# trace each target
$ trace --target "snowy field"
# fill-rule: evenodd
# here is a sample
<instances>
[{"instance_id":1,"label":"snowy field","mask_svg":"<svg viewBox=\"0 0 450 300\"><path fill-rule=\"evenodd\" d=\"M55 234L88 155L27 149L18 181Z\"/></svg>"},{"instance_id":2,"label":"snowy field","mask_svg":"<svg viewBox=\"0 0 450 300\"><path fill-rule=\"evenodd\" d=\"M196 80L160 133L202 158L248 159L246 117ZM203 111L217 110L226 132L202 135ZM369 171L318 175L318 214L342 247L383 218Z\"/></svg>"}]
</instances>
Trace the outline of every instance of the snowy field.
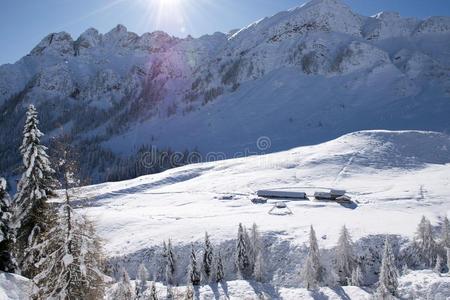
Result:
<instances>
[{"instance_id":1,"label":"snowy field","mask_svg":"<svg viewBox=\"0 0 450 300\"><path fill-rule=\"evenodd\" d=\"M99 234L104 240L107 253L112 260L126 266L132 278L136 275L137 266L143 261L155 275L160 257L161 243L172 238L179 265L176 277L180 284L185 283L189 244L193 241L200 250L205 230L209 233L215 246L221 249L227 263L225 270L227 280L236 280L233 270L233 254L237 227L240 222L249 227L255 222L262 232L264 241L267 281L278 288L294 289L302 286L299 275L307 250L306 243L310 224L315 227L324 263L330 264L340 228L345 224L352 235L358 255L367 258L381 251L385 233L400 242L413 237L422 214L430 219L434 226L439 226L444 215L450 215L450 137L441 133L413 131L361 131L322 144L298 148L273 154L191 165L123 182L109 183L83 188L85 211L98 225ZM265 204L253 204L251 200L259 189L276 188L307 192L309 200L286 201L293 215L271 215L267 213L276 201L271 199ZM344 188L356 203L352 206L345 206L334 202L318 201L311 197L314 191L323 191L327 188ZM367 274L366 282L375 283L377 278ZM371 272L377 272L379 265L373 263Z\"/></svg>"},{"instance_id":2,"label":"snowy field","mask_svg":"<svg viewBox=\"0 0 450 300\"><path fill-rule=\"evenodd\" d=\"M377 131L365 131L350 134L329 142L314 146L302 147L280 153L185 166L162 173L116 183L108 183L84 188L86 212L98 223L100 236L105 239L107 252L111 256L129 254L161 243L169 238L180 243L188 243L201 240L206 229L215 241L234 239L239 221L249 226L255 221L262 231L301 246L306 240L310 224L314 225L319 236L323 236L319 246L326 248L335 246L340 227L345 224L355 240L373 234L397 234L411 238L422 215L429 217L433 224L437 224L442 216L450 211L450 137L439 133L407 131L401 132ZM257 189L282 188L310 193L321 188L341 188L346 190L356 203L355 207L348 208L336 203L312 200L291 201L287 203L294 215L277 216L268 214L274 201L269 200L267 204L256 205L251 203Z\"/></svg>"}]
</instances>

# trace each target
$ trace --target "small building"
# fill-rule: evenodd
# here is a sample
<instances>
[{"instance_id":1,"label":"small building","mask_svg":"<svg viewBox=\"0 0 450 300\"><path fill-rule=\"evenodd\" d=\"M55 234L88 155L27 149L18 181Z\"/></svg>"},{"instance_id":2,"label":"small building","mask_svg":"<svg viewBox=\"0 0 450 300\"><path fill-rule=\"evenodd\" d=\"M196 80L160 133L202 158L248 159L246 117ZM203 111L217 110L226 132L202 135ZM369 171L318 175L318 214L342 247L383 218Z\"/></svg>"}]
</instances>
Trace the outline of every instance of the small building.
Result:
<instances>
[{"instance_id":1,"label":"small building","mask_svg":"<svg viewBox=\"0 0 450 300\"><path fill-rule=\"evenodd\" d=\"M307 196L305 192L290 191L276 190L258 190L257 193L258 197L273 198L280 198L287 199L285 198L292 199L307 199Z\"/></svg>"},{"instance_id":2,"label":"small building","mask_svg":"<svg viewBox=\"0 0 450 300\"><path fill-rule=\"evenodd\" d=\"M318 200L332 200L332 198L331 193L327 192L315 192L314 194L314 198Z\"/></svg>"},{"instance_id":3,"label":"small building","mask_svg":"<svg viewBox=\"0 0 450 300\"><path fill-rule=\"evenodd\" d=\"M330 192L331 199L335 200L336 199L345 195L346 193L346 191L345 190L331 189Z\"/></svg>"},{"instance_id":4,"label":"small building","mask_svg":"<svg viewBox=\"0 0 450 300\"><path fill-rule=\"evenodd\" d=\"M258 197L254 198L252 198L251 201L252 203L257 204L263 204L267 203L267 199Z\"/></svg>"},{"instance_id":5,"label":"small building","mask_svg":"<svg viewBox=\"0 0 450 300\"><path fill-rule=\"evenodd\" d=\"M336 202L337 202L341 204L351 204L352 202L351 197L347 196L348 195L345 195L341 196L337 198L336 197Z\"/></svg>"}]
</instances>

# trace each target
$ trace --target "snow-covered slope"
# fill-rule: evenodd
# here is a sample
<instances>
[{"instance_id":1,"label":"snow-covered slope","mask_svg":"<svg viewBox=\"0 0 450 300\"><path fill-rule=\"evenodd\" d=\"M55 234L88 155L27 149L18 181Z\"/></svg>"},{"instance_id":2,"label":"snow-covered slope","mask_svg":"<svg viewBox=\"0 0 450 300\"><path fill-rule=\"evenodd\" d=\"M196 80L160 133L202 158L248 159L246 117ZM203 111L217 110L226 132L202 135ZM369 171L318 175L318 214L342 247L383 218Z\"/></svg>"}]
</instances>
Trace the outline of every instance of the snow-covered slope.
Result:
<instances>
[{"instance_id":1,"label":"snow-covered slope","mask_svg":"<svg viewBox=\"0 0 450 300\"><path fill-rule=\"evenodd\" d=\"M119 25L104 35L91 27L76 39L65 32L49 34L26 56L14 64L0 65L0 128L1 150L0 169L11 170L19 161L17 149L25 105L35 103L44 118L42 128L51 136L70 135L82 154L82 164L94 181L102 181L111 170L110 165L119 164L116 158L133 155L141 145L149 145L181 151L197 149L204 155L210 151L221 151L228 157L240 152L257 150L250 147L261 135L272 138L272 147L264 151L272 152L325 141L353 131L378 128L446 131L450 130L450 54L450 17L431 17L425 20L403 18L397 13L385 12L369 17L359 15L338 0L314 0L299 7L265 18L235 32L180 39L161 32L146 33L140 36Z\"/></svg>"},{"instance_id":2,"label":"snow-covered slope","mask_svg":"<svg viewBox=\"0 0 450 300\"><path fill-rule=\"evenodd\" d=\"M267 299L276 300L280 299L287 300L323 300L321 299L336 300L346 299L349 300L366 300L373 299L372 290L366 287L362 288L353 286L345 286L337 288L322 287L314 291L309 291L304 288L287 288L283 287L278 289L269 284L263 284L251 281L236 280L218 284L205 285L195 289L199 299L206 300L221 299L240 300L244 299L249 300ZM417 300L434 299L447 299L450 294L449 288L450 284L450 277L446 274L439 275L429 270L423 271L410 271L399 278L399 288L402 299L413 299ZM156 285L156 291L159 297L165 297L167 288L158 282ZM174 295L184 295L186 290L185 285L174 288Z\"/></svg>"},{"instance_id":3,"label":"snow-covered slope","mask_svg":"<svg viewBox=\"0 0 450 300\"><path fill-rule=\"evenodd\" d=\"M31 299L30 295L32 288L32 282L28 279L18 275L9 273L0 272L0 300L22 300Z\"/></svg>"},{"instance_id":4,"label":"snow-covered slope","mask_svg":"<svg viewBox=\"0 0 450 300\"><path fill-rule=\"evenodd\" d=\"M190 242L201 243L205 231L209 232L215 244L219 245L227 263L226 268L230 281L236 279L233 274L233 255L234 241L239 221L249 227L254 221L258 224L264 236L267 280L276 286L293 287L301 286L298 274L305 254L310 224L315 226L324 260L329 262L341 225L346 225L357 243L358 255L365 259L381 251L385 233L392 235L392 239L401 242L403 238L411 238L422 215L426 215L434 225L439 225L443 215L450 215L450 136L439 133L418 131L363 131L350 134L322 144L297 148L288 151L264 155L191 165L170 170L163 173L115 183L107 183L83 188L84 211L98 223L99 234L105 239L107 254L115 260L125 261L132 277L141 261L145 261L151 269L155 270L162 241L171 238L176 250L180 267L177 274L179 282L184 282ZM310 200L290 201L286 203L294 215L269 215L268 211L273 207L274 201L258 205L251 203L257 189L277 188L307 192ZM323 191L328 188L344 188L355 201L355 205L346 206L333 202L315 201L311 195L316 191ZM373 270L377 270L379 261L371 262ZM367 281L372 283L375 278L367 273Z\"/></svg>"}]
</instances>

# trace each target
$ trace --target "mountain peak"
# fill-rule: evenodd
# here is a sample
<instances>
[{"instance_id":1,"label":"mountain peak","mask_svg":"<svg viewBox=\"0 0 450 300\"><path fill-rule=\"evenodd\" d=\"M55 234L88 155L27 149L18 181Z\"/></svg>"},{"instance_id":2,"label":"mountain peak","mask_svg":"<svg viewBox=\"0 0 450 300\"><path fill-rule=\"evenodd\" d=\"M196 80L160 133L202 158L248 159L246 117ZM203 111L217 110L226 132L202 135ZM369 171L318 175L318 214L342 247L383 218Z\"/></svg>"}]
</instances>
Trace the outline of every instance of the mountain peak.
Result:
<instances>
[{"instance_id":1,"label":"mountain peak","mask_svg":"<svg viewBox=\"0 0 450 300\"><path fill-rule=\"evenodd\" d=\"M382 11L373 16L374 18L382 20L385 19L398 19L400 18L400 14L398 12L390 11Z\"/></svg>"},{"instance_id":2,"label":"mountain peak","mask_svg":"<svg viewBox=\"0 0 450 300\"><path fill-rule=\"evenodd\" d=\"M117 26L110 31L110 33L124 33L128 31L126 26L122 25L123 24L118 24Z\"/></svg>"},{"instance_id":3,"label":"mountain peak","mask_svg":"<svg viewBox=\"0 0 450 300\"><path fill-rule=\"evenodd\" d=\"M90 28L88 29L82 33L76 41L76 47L78 52L83 48L89 48L93 47L97 45L101 42L101 36L96 28Z\"/></svg>"},{"instance_id":4,"label":"mountain peak","mask_svg":"<svg viewBox=\"0 0 450 300\"><path fill-rule=\"evenodd\" d=\"M312 0L308 2L307 2L300 7L305 8L307 8L319 6L324 7L337 8L335 7L341 8L345 8L349 9L351 8L340 0Z\"/></svg>"},{"instance_id":5,"label":"mountain peak","mask_svg":"<svg viewBox=\"0 0 450 300\"><path fill-rule=\"evenodd\" d=\"M60 32L56 33L52 33L48 35L43 39L41 41L31 52L32 55L40 55L48 51L53 51L63 56L70 53L73 54L73 40L70 34L66 32Z\"/></svg>"}]
</instances>

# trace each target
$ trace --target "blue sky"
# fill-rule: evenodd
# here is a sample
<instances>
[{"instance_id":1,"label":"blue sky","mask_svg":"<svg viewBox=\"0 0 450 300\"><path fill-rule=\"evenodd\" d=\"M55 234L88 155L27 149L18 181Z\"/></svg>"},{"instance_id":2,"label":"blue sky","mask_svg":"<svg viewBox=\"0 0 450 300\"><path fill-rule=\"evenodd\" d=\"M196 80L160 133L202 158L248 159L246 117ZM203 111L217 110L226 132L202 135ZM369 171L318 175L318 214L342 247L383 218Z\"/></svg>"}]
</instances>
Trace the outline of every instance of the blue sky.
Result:
<instances>
[{"instance_id":1,"label":"blue sky","mask_svg":"<svg viewBox=\"0 0 450 300\"><path fill-rule=\"evenodd\" d=\"M26 54L45 36L50 32L67 31L75 38L86 29L93 26L103 33L108 31L119 23L124 25L131 31L141 34L148 31L163 30L173 35L183 37L190 33L194 37L218 31L226 32L235 28L239 28L265 16L269 16L286 9L300 5L305 0L2 0L0 6L0 39L1 43L0 64L14 62ZM450 0L342 0L351 6L354 11L366 15L371 15L383 10L399 11L403 16L415 16L421 18L433 15L450 15Z\"/></svg>"}]
</instances>

